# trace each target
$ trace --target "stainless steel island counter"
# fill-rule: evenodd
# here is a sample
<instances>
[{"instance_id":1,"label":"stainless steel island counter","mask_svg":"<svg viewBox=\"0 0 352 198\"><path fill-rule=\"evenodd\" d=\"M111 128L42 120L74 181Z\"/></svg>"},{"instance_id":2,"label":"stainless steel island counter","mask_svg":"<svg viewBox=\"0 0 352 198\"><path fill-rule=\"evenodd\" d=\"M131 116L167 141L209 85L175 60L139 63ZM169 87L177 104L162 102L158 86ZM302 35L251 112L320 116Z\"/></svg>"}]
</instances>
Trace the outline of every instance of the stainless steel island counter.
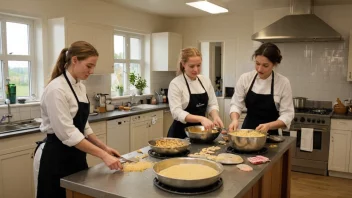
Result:
<instances>
[{"instance_id":1,"label":"stainless steel island counter","mask_svg":"<svg viewBox=\"0 0 352 198\"><path fill-rule=\"evenodd\" d=\"M276 148L268 147L272 144L267 144L268 152L262 155L267 157L271 160L269 163L258 165L253 165L248 162L247 157L256 155L241 155L245 161L243 162L253 167L253 171L249 172L240 171L235 165L224 165L224 171L221 176L223 180L223 186L219 189L213 192L197 196L200 197L233 197L237 198L244 197L248 198L261 197L275 198L276 197L290 197L290 184L291 158L296 138L290 137L285 137L285 141L278 144ZM67 194L67 198L88 198L92 197L105 198L130 197L140 198L177 197L182 197L182 196L163 191L154 186L153 181L155 176L152 169L148 169L143 172L131 172L127 173L119 171L112 171L102 163L93 167L66 177L61 180L61 186L66 189ZM192 153L198 152L203 148L213 146L206 144L192 144L190 149ZM217 151L217 154L225 152L229 144L220 146L221 150ZM130 157L142 154L135 152L127 154L123 157ZM145 160L156 162L160 160L149 156ZM143 153L148 153L149 147L142 148Z\"/></svg>"}]
</instances>

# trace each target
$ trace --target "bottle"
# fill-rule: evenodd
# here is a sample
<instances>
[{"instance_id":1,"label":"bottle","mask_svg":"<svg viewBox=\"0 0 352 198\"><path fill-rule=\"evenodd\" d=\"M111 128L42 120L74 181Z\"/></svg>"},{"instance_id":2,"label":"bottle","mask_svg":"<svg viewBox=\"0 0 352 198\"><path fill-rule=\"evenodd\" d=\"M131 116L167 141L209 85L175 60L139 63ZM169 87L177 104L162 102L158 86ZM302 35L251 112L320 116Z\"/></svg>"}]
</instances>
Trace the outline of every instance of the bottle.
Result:
<instances>
[{"instance_id":1,"label":"bottle","mask_svg":"<svg viewBox=\"0 0 352 198\"><path fill-rule=\"evenodd\" d=\"M151 101L151 105L152 104L156 105L157 101L156 103L156 98L154 96Z\"/></svg>"},{"instance_id":2,"label":"bottle","mask_svg":"<svg viewBox=\"0 0 352 198\"><path fill-rule=\"evenodd\" d=\"M166 100L166 95L163 95L163 103L164 103L168 102Z\"/></svg>"}]
</instances>

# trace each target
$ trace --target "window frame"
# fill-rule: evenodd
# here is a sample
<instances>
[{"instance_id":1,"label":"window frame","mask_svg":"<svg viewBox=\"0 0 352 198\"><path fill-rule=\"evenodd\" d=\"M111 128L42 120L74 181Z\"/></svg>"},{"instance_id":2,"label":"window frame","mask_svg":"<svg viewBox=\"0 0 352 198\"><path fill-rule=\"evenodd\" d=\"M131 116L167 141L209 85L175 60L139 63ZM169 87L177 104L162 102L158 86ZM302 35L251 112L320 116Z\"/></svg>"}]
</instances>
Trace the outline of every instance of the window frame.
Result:
<instances>
[{"instance_id":1,"label":"window frame","mask_svg":"<svg viewBox=\"0 0 352 198\"><path fill-rule=\"evenodd\" d=\"M124 91L123 96L119 96L121 97L129 95L131 95L131 93L135 92L135 89L131 90L130 89L131 86L128 77L130 73L130 64L136 63L135 64L140 64L140 72L141 76L144 76L144 35L136 33L125 32L117 30L115 30L113 36L123 36L125 39L125 58L123 59L115 59L114 57L114 64L116 63L120 63L125 64L125 68L126 70L124 76ZM131 38L135 38L140 40L140 60L130 58L131 54L130 53L130 40ZM118 95L118 91L112 88L112 83L111 85L111 96L114 97L119 97Z\"/></svg>"},{"instance_id":2,"label":"window frame","mask_svg":"<svg viewBox=\"0 0 352 198\"><path fill-rule=\"evenodd\" d=\"M35 53L35 49L34 44L35 46L34 24L35 24L34 20L29 19L25 18L17 17L1 14L0 15L0 37L1 41L0 50L0 63L2 60L3 65L0 65L2 73L2 82L1 82L3 89L0 89L0 93L1 91L3 96L4 97L0 98L0 102L4 102L6 96L5 91L6 78L9 76L8 69L8 61L28 61L29 63L28 73L29 77L29 96L25 97L21 96L16 98L22 98L29 99L33 93L33 85L36 84L35 79ZM28 25L28 49L29 55L7 55L7 40L6 36L7 32L6 26L6 22L10 22L23 24Z\"/></svg>"}]
</instances>

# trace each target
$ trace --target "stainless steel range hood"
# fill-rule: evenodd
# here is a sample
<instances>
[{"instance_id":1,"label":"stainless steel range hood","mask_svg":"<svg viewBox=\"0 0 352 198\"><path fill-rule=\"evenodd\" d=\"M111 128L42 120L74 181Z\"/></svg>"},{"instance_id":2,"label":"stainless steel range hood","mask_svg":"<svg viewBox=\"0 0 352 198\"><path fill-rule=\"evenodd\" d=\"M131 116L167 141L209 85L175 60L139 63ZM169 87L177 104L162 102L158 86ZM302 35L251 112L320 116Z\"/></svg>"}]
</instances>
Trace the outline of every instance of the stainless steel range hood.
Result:
<instances>
[{"instance_id":1,"label":"stainless steel range hood","mask_svg":"<svg viewBox=\"0 0 352 198\"><path fill-rule=\"evenodd\" d=\"M312 13L313 4L313 0L290 0L290 8L291 14L284 17L275 22L256 33L252 35L252 40L263 42L273 42L277 43L288 42L302 42L335 41L342 41L342 36L321 19Z\"/></svg>"}]
</instances>

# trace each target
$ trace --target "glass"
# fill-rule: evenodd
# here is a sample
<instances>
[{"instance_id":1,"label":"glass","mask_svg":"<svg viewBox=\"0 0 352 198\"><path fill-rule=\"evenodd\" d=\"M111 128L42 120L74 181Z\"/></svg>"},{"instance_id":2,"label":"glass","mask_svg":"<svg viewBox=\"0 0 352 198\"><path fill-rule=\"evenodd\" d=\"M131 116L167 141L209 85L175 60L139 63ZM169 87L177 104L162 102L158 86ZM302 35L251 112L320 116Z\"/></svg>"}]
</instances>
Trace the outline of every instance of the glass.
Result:
<instances>
[{"instance_id":1,"label":"glass","mask_svg":"<svg viewBox=\"0 0 352 198\"><path fill-rule=\"evenodd\" d=\"M118 91L117 86L123 85L121 86L126 87L125 79L127 79L125 75L126 74L125 69L125 64L123 63L114 63L114 72L115 73L111 74L111 91L116 92Z\"/></svg>"},{"instance_id":2,"label":"glass","mask_svg":"<svg viewBox=\"0 0 352 198\"><path fill-rule=\"evenodd\" d=\"M140 77L141 73L140 68L140 64L136 63L131 63L130 66L130 73L135 73L137 77L139 75ZM131 85L130 88L130 90L134 90L135 88L135 87Z\"/></svg>"},{"instance_id":3,"label":"glass","mask_svg":"<svg viewBox=\"0 0 352 198\"><path fill-rule=\"evenodd\" d=\"M124 36L114 35L114 59L125 59L126 56L124 55L126 54L125 51L125 38Z\"/></svg>"},{"instance_id":4,"label":"glass","mask_svg":"<svg viewBox=\"0 0 352 198\"><path fill-rule=\"evenodd\" d=\"M3 65L3 61L0 60L0 82L3 82L3 70L2 72ZM3 83L0 83L0 99L4 99L5 98L3 94L4 94Z\"/></svg>"},{"instance_id":5,"label":"glass","mask_svg":"<svg viewBox=\"0 0 352 198\"><path fill-rule=\"evenodd\" d=\"M16 96L19 97L29 97L30 95L30 78L29 74L30 68L30 62L28 61L8 61L8 69L10 81L11 84L15 84L16 86Z\"/></svg>"},{"instance_id":6,"label":"glass","mask_svg":"<svg viewBox=\"0 0 352 198\"><path fill-rule=\"evenodd\" d=\"M12 55L29 55L29 25L25 24L9 22L6 22L6 32L7 50L7 54Z\"/></svg>"},{"instance_id":7,"label":"glass","mask_svg":"<svg viewBox=\"0 0 352 198\"><path fill-rule=\"evenodd\" d=\"M131 45L130 49L131 59L134 60L140 60L141 58L141 40L137 38L130 38L130 47Z\"/></svg>"}]
</instances>

